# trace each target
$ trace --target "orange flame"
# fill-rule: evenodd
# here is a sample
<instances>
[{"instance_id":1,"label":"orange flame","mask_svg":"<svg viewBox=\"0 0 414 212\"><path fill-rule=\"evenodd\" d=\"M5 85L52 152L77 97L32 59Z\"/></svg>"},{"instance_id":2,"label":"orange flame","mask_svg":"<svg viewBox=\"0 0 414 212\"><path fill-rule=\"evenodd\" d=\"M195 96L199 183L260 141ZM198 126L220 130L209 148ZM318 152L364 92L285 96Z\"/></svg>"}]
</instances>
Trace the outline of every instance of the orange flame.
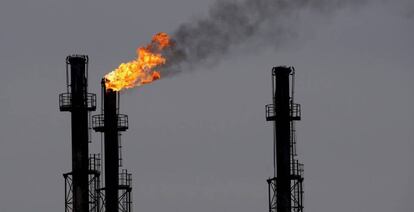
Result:
<instances>
[{"instance_id":1,"label":"orange flame","mask_svg":"<svg viewBox=\"0 0 414 212\"><path fill-rule=\"evenodd\" d=\"M115 91L119 91L126 88L131 88L142 85L150 83L161 78L160 72L159 72L154 69L166 63L166 58L159 52L172 44L169 35L163 32L160 32L153 36L151 43L143 47L137 48L137 57L135 60L125 63L121 63L118 68L109 73L105 75L105 81L106 89L110 89Z\"/></svg>"}]
</instances>

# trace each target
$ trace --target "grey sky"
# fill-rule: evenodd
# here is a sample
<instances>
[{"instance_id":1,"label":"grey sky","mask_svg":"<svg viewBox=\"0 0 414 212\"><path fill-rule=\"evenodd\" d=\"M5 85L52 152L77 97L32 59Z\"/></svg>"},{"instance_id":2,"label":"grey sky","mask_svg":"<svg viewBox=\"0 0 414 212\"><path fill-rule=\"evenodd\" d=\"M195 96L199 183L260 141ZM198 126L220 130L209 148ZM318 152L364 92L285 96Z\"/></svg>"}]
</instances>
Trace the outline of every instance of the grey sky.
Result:
<instances>
[{"instance_id":1,"label":"grey sky","mask_svg":"<svg viewBox=\"0 0 414 212\"><path fill-rule=\"evenodd\" d=\"M267 211L267 190L265 180L272 172L271 148L272 136L271 124L265 122L264 105L271 102L270 68L275 65L294 65L297 70L296 100L302 104L303 121L297 124L299 158L305 165L305 211L310 212L336 211L341 212L357 211L366 212L413 211L414 187L412 180L414 176L414 98L413 94L414 66L414 3L409 0L375 1L362 7L340 10L333 16L320 16L305 14L297 21L297 36L275 51L272 47L256 49L247 44L234 50L238 54L231 54L214 67L199 67L197 71L158 81L154 84L125 92L122 97L121 110L130 116L130 129L123 136L124 164L134 175L134 210L149 212L169 211L180 212L198 211L202 212L221 211L236 212ZM185 0L163 1L159 0L123 1L92 0L56 1L51 0L25 1L6 0L0 3L0 62L2 68L0 82L0 212L31 211L63 211L63 172L70 171L70 115L58 111L58 94L65 89L64 57L74 53L90 55L90 91L98 94L100 78L120 63L132 59L138 46L149 41L152 34L161 31L172 32L181 24L207 12L213 0ZM98 150L99 136L94 134L93 150Z\"/></svg>"}]
</instances>

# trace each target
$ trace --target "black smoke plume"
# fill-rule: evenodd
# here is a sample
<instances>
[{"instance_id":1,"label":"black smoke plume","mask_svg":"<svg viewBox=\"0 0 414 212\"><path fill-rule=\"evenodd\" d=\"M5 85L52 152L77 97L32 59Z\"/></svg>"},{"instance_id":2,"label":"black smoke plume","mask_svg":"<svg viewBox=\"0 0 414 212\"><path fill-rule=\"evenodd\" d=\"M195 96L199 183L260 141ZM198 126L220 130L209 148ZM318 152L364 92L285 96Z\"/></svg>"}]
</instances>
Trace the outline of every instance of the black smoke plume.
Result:
<instances>
[{"instance_id":1,"label":"black smoke plume","mask_svg":"<svg viewBox=\"0 0 414 212\"><path fill-rule=\"evenodd\" d=\"M252 51L259 51L260 48L270 46L277 49L280 44L293 39L295 32L295 25L297 21L299 13L305 11L328 17L335 13L339 9L348 6L359 5L366 0L246 0L242 1L232 0L220 0L210 7L207 17L202 18L198 18L187 23L181 24L178 28L172 35L175 45L167 52L168 64L163 69L163 76L170 76L181 72L195 69L195 66L214 64L227 55L233 53L232 48L246 44L250 46Z\"/></svg>"}]
</instances>

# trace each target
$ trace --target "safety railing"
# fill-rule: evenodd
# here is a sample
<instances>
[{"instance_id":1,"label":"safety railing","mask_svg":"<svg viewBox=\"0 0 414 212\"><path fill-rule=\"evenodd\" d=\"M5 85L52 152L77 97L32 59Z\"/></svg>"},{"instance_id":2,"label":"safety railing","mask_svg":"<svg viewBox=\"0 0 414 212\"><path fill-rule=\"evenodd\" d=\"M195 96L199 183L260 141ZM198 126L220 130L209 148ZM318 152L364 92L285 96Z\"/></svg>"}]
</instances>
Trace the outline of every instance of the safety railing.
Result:
<instances>
[{"instance_id":1,"label":"safety railing","mask_svg":"<svg viewBox=\"0 0 414 212\"><path fill-rule=\"evenodd\" d=\"M132 174L128 173L129 172L125 169L124 168L120 174L119 172L119 185L124 186L128 186L128 187L132 185Z\"/></svg>"},{"instance_id":2,"label":"safety railing","mask_svg":"<svg viewBox=\"0 0 414 212\"><path fill-rule=\"evenodd\" d=\"M73 105L72 97L72 93L61 93L59 96L59 107L61 111L71 111L74 109L85 109L89 111L93 111L96 110L96 94L91 93L87 93L82 104L78 105Z\"/></svg>"},{"instance_id":3,"label":"safety railing","mask_svg":"<svg viewBox=\"0 0 414 212\"><path fill-rule=\"evenodd\" d=\"M99 114L97 115L93 115L92 118L92 128L96 131L100 132L104 132L105 128L105 125L104 114ZM117 130L120 131L124 131L128 129L128 116L124 114L118 114L117 117Z\"/></svg>"},{"instance_id":4,"label":"safety railing","mask_svg":"<svg viewBox=\"0 0 414 212\"><path fill-rule=\"evenodd\" d=\"M301 105L296 103L291 103L290 108L290 114L291 120L300 120L301 118ZM266 120L268 121L272 121L276 120L275 105L273 104L267 104L265 107L266 116Z\"/></svg>"}]
</instances>

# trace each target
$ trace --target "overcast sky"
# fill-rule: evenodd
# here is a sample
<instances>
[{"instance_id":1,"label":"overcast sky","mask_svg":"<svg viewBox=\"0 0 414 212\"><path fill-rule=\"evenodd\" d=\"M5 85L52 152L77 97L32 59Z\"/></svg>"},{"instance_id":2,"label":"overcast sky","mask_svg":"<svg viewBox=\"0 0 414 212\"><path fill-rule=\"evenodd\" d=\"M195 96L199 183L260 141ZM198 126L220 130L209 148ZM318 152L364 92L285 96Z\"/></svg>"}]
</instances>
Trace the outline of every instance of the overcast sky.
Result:
<instances>
[{"instance_id":1,"label":"overcast sky","mask_svg":"<svg viewBox=\"0 0 414 212\"><path fill-rule=\"evenodd\" d=\"M161 80L151 85L127 91L122 96L121 111L129 115L130 129L123 134L124 166L134 174L133 197L134 211L147 212L173 211L178 212L238 212L267 211L267 185L265 181L272 173L272 127L265 120L264 105L271 102L271 67L277 65L296 66L296 101L302 104L302 120L297 125L299 159L305 164L305 212L367 212L414 211L414 183L414 94L414 4L412 0L378 1L363 6L341 9L332 16L305 14L296 23L296 35L278 48L254 48L250 45L242 46L216 65L209 67L198 67L192 72ZM70 113L60 113L58 106L58 94L65 91L65 57L70 54L88 54L90 58L89 75L90 92L99 93L99 82L103 75L134 56L136 47L149 41L153 34L160 31L173 32L179 25L196 17L206 15L213 0L143 0L139 1L79 0L58 1L54 0L22 1L3 0L0 4L0 62L1 66L0 89L0 212L37 211L64 211L64 180L61 173L71 171ZM96 153L99 149L100 135L94 134L91 149Z\"/></svg>"}]
</instances>

